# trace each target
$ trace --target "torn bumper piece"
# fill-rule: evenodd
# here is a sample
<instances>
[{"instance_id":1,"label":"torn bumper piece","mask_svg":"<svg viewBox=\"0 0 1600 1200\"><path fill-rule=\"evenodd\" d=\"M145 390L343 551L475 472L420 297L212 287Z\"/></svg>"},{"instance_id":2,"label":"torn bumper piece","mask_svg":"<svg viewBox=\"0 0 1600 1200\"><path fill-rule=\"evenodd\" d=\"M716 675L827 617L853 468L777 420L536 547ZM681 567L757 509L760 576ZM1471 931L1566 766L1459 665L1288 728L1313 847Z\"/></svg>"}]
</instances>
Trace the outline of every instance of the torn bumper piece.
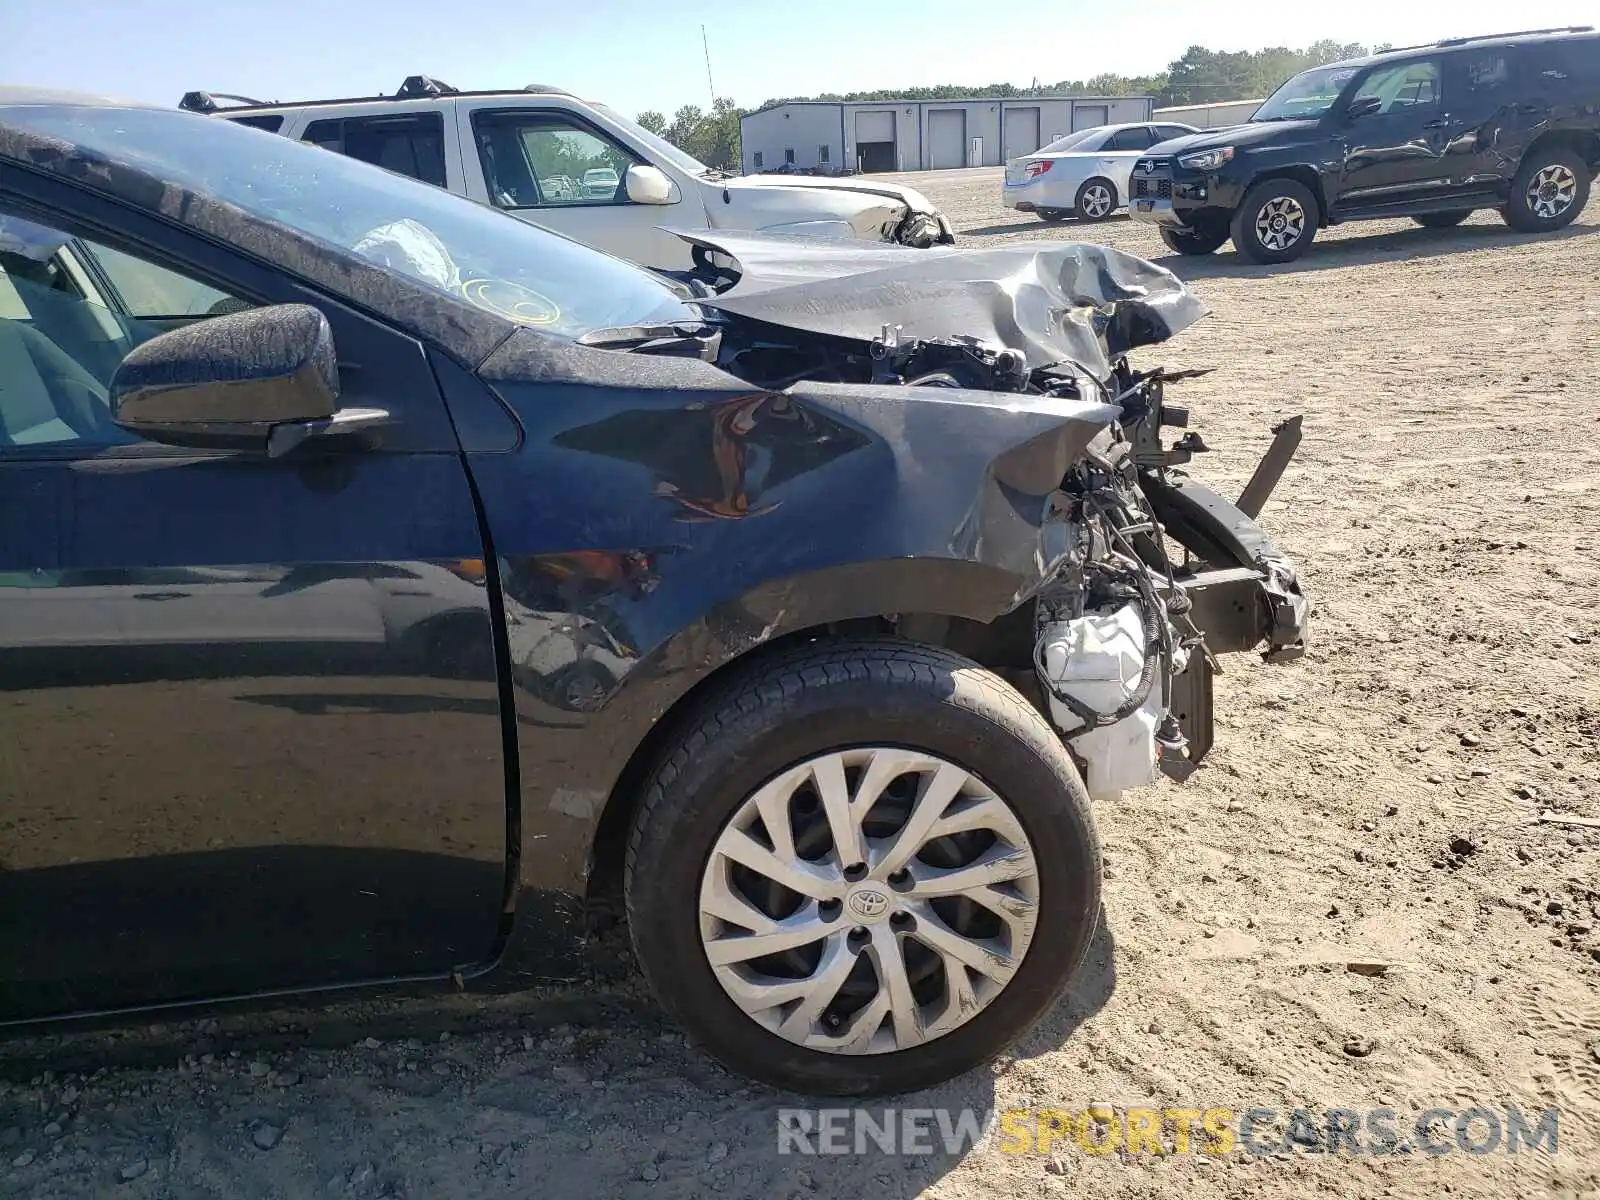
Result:
<instances>
[{"instance_id":1,"label":"torn bumper piece","mask_svg":"<svg viewBox=\"0 0 1600 1200\"><path fill-rule=\"evenodd\" d=\"M1143 472L1144 489L1159 522L1198 564L1175 580L1190 598L1192 622L1204 635L1211 654L1243 652L1265 643L1267 661L1284 661L1301 656L1305 650L1309 604L1301 588L1296 567L1275 545L1255 520L1291 462L1302 438L1302 417L1296 414L1273 427L1274 438L1236 503L1228 501L1212 489L1185 476L1148 469Z\"/></svg>"},{"instance_id":2,"label":"torn bumper piece","mask_svg":"<svg viewBox=\"0 0 1600 1200\"><path fill-rule=\"evenodd\" d=\"M1191 654L1186 671L1174 682L1170 706L1188 743L1188 762L1198 764L1213 744L1213 677L1219 670L1216 655L1247 652L1264 646L1263 657L1268 662L1290 661L1305 654L1310 607L1293 561L1274 545L1243 505L1259 511L1293 455L1301 434L1298 416L1277 427L1274 441L1236 505L1201 483L1147 471L1144 488L1160 524L1193 556L1192 566L1174 577L1189 602L1188 617L1204 638L1206 652Z\"/></svg>"},{"instance_id":3,"label":"torn bumper piece","mask_svg":"<svg viewBox=\"0 0 1600 1200\"><path fill-rule=\"evenodd\" d=\"M1284 661L1304 653L1309 604L1300 587L1297 569L1249 515L1208 487L1188 479L1164 481L1148 479L1145 487L1157 516L1170 535L1200 561L1196 569L1176 576L1178 584L1191 598L1191 616L1213 654L1244 652L1265 643L1268 661Z\"/></svg>"}]
</instances>

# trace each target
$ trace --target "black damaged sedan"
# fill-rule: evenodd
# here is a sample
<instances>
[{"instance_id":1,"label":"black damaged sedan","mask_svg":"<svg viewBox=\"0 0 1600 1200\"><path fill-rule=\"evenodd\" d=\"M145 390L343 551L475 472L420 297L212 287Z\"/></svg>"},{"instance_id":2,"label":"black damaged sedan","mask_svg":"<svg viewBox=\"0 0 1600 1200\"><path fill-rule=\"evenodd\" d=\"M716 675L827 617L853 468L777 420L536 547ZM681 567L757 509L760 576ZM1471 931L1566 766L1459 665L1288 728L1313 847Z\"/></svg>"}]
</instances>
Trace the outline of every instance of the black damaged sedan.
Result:
<instances>
[{"instance_id":1,"label":"black damaged sedan","mask_svg":"<svg viewBox=\"0 0 1600 1200\"><path fill-rule=\"evenodd\" d=\"M1290 659L1303 649L1306 607L1293 566L1253 522L1300 436L1286 421L1243 497L1227 501L1182 470L1203 444L1164 397L1170 377L1127 360L1203 315L1170 273L1106 249L1076 245L920 251L689 231L696 269L668 278L396 174L224 121L70 95L0 92L0 1023L14 1030L194 1004L369 985L484 988L583 978L590 921L621 906L643 972L672 1015L733 1069L802 1092L863 1094L921 1087L985 1061L1028 1030L1067 988L1099 920L1100 859L1090 804L1195 768L1211 745L1214 655L1250 651Z\"/></svg>"}]
</instances>

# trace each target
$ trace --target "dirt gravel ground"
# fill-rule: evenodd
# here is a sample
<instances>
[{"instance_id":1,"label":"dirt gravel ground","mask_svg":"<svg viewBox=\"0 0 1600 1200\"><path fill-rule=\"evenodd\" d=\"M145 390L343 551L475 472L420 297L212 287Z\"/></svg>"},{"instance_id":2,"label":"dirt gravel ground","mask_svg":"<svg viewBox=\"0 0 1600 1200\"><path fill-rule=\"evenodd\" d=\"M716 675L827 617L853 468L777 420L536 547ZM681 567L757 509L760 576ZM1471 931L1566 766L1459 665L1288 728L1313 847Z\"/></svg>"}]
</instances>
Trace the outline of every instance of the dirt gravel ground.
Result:
<instances>
[{"instance_id":1,"label":"dirt gravel ground","mask_svg":"<svg viewBox=\"0 0 1600 1200\"><path fill-rule=\"evenodd\" d=\"M1427 1108L1560 1109L1558 1151L1426 1154L1087 1154L1069 1138L1048 1154L974 1151L808 1158L777 1153L776 1110L803 1102L732 1079L683 1042L627 978L587 995L285 1014L262 1023L206 1022L98 1043L33 1047L59 1063L0 1089L0 1194L42 1197L832 1197L1015 1197L1594 1196L1600 1184L1600 828L1540 821L1541 812L1600 819L1600 222L1600 202L1559 237L1513 236L1490 214L1443 233L1396 224L1335 229L1289 269L1251 268L1232 256L1170 260L1153 234L1122 219L1080 230L1004 212L993 173L946 174L924 185L972 244L1044 238L1096 240L1162 261L1193 282L1214 315L1158 353L1176 364L1218 368L1180 391L1212 451L1195 469L1229 491L1242 485L1278 417L1304 412L1305 443L1264 520L1300 564L1318 612L1312 653L1289 666L1234 659L1219 682L1217 749L1187 787L1159 786L1098 813L1109 860L1103 933L1069 1000L1006 1061L900 1104L915 1108L1219 1108L1394 1108L1402 1135ZM114 1065L155 1044L159 1066Z\"/></svg>"}]
</instances>

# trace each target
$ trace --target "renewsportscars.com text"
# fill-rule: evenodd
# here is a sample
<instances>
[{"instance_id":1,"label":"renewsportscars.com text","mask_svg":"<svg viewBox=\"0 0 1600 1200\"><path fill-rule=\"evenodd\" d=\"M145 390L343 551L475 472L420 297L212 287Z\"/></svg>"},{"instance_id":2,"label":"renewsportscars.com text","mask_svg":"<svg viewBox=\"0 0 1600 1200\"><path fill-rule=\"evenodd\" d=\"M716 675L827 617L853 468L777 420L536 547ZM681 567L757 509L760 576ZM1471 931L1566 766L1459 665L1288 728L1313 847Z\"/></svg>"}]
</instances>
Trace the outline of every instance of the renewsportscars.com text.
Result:
<instances>
[{"instance_id":1,"label":"renewsportscars.com text","mask_svg":"<svg viewBox=\"0 0 1600 1200\"><path fill-rule=\"evenodd\" d=\"M1307 1108L1113 1108L1099 1105L1084 1109L1046 1108L991 1110L920 1108L778 1109L777 1138L779 1154L828 1155L898 1154L902 1155L963 1154L969 1151L1048 1155L1075 1151L1090 1155L1128 1154L1270 1155L1300 1151L1363 1156L1518 1154L1527 1151L1559 1152L1559 1110L1552 1108L1528 1114L1519 1108L1428 1109L1413 1115L1385 1107L1314 1110Z\"/></svg>"}]
</instances>

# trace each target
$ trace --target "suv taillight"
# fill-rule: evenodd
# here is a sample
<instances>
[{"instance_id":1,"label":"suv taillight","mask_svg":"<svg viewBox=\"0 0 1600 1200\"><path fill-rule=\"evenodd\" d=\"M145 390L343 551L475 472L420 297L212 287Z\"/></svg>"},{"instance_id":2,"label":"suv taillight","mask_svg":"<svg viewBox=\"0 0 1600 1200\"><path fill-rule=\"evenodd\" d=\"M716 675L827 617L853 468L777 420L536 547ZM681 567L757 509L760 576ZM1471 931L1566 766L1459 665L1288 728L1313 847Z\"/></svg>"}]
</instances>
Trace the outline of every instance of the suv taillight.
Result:
<instances>
[{"instance_id":1,"label":"suv taillight","mask_svg":"<svg viewBox=\"0 0 1600 1200\"><path fill-rule=\"evenodd\" d=\"M1030 161L1025 168L1026 178L1035 178L1049 171L1053 164L1053 160L1044 160L1040 161Z\"/></svg>"}]
</instances>

